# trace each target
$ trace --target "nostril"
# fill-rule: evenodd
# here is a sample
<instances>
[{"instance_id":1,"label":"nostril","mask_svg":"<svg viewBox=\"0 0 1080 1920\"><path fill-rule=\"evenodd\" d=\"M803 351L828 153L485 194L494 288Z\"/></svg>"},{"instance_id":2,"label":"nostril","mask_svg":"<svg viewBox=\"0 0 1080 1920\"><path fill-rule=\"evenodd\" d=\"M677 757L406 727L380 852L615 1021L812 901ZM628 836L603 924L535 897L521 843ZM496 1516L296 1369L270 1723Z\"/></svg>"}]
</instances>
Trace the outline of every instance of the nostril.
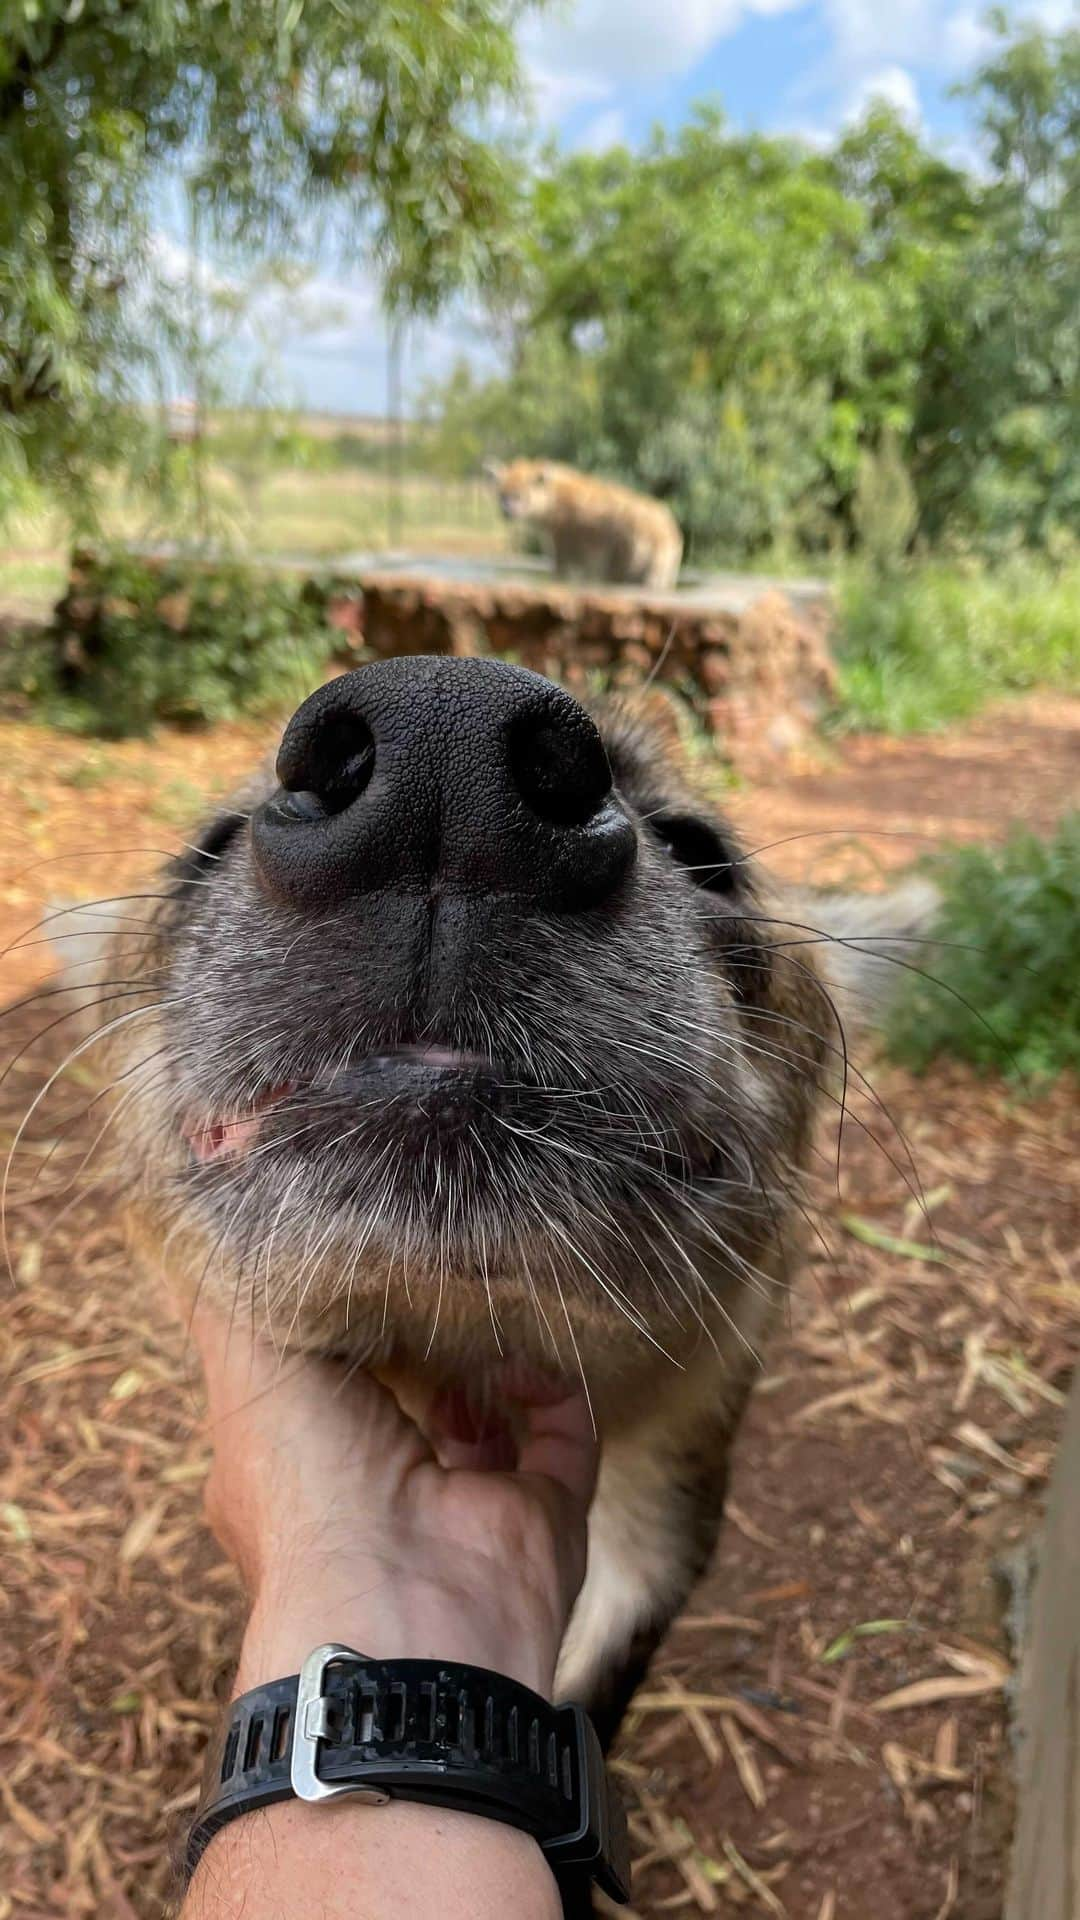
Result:
<instances>
[{"instance_id":1,"label":"nostril","mask_svg":"<svg viewBox=\"0 0 1080 1920\"><path fill-rule=\"evenodd\" d=\"M375 742L368 724L358 715L331 710L320 717L315 727L292 739L287 735L277 761L277 774L284 790L277 803L277 812L294 821L313 821L344 811L368 787L375 765Z\"/></svg>"},{"instance_id":2,"label":"nostril","mask_svg":"<svg viewBox=\"0 0 1080 1920\"><path fill-rule=\"evenodd\" d=\"M596 813L611 790L612 774L600 735L584 710L575 708L563 713L542 712L521 716L510 728L508 747L509 770L520 795L533 812L548 823L564 826L584 826Z\"/></svg>"}]
</instances>

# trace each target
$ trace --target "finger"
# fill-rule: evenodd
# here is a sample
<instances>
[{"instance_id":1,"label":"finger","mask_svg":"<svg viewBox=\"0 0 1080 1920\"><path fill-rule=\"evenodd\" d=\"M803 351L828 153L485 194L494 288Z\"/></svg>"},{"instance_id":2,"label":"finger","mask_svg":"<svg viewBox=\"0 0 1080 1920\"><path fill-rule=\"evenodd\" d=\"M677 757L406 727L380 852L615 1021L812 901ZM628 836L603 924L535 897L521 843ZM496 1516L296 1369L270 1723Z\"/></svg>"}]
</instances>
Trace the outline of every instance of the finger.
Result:
<instances>
[{"instance_id":1,"label":"finger","mask_svg":"<svg viewBox=\"0 0 1080 1920\"><path fill-rule=\"evenodd\" d=\"M431 1401L425 1420L425 1428L436 1451L440 1466L448 1470L513 1471L517 1464L518 1448L512 1425L507 1415L492 1407L476 1408L466 1388L452 1387L440 1390Z\"/></svg>"},{"instance_id":2,"label":"finger","mask_svg":"<svg viewBox=\"0 0 1080 1920\"><path fill-rule=\"evenodd\" d=\"M527 1477L546 1480L569 1497L584 1517L595 1491L599 1460L599 1446L587 1400L579 1390L556 1401L548 1400L528 1406L525 1433L518 1450L518 1472Z\"/></svg>"},{"instance_id":3,"label":"finger","mask_svg":"<svg viewBox=\"0 0 1080 1920\"><path fill-rule=\"evenodd\" d=\"M262 1461L288 1451L297 1467L315 1475L352 1466L359 1459L369 1464L371 1482L393 1483L432 1453L427 1441L389 1387L368 1372L313 1355L298 1353L283 1356L257 1335L228 1322L211 1309L204 1310L192 1324L206 1378L209 1429L216 1442L254 1454Z\"/></svg>"}]
</instances>

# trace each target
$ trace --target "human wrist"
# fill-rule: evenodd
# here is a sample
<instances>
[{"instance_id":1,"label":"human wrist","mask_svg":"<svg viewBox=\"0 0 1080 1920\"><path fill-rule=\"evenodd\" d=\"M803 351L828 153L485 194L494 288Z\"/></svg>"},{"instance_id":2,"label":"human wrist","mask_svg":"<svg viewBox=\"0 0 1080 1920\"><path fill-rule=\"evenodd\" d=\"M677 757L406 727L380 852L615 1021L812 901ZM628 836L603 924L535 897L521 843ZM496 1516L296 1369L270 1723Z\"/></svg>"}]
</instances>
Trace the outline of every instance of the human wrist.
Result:
<instances>
[{"instance_id":1,"label":"human wrist","mask_svg":"<svg viewBox=\"0 0 1080 1920\"><path fill-rule=\"evenodd\" d=\"M370 1570L358 1570L356 1577L298 1582L275 1578L263 1582L254 1598L242 1645L235 1685L237 1694L298 1670L314 1646L331 1642L352 1647L374 1659L436 1659L484 1667L519 1682L547 1699L552 1695L559 1638L542 1604L509 1612L495 1596L475 1596L414 1574L405 1581L380 1582Z\"/></svg>"}]
</instances>

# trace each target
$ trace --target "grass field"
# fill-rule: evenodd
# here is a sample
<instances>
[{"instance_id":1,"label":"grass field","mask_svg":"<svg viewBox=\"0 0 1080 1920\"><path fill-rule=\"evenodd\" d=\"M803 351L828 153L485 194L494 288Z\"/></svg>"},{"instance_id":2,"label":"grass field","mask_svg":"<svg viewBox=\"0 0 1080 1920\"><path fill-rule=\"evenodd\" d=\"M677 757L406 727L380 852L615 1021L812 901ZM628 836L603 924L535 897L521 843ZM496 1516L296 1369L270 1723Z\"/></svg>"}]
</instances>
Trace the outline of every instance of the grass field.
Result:
<instances>
[{"instance_id":1,"label":"grass field","mask_svg":"<svg viewBox=\"0 0 1080 1920\"><path fill-rule=\"evenodd\" d=\"M1032 555L993 569L929 561L884 580L854 567L837 580L839 619L836 645L842 691L837 723L846 730L864 729L895 734L925 731L965 718L992 699L1044 686L1074 695L1080 688L1080 563L1056 567Z\"/></svg>"},{"instance_id":2,"label":"grass field","mask_svg":"<svg viewBox=\"0 0 1080 1920\"><path fill-rule=\"evenodd\" d=\"M212 462L206 472L206 513L201 525L210 539L245 553L323 557L397 547L464 555L508 552L509 537L488 486L482 481L445 481L429 476L407 475L401 485L398 510L392 520L385 477L381 473L346 467L330 471L274 466L249 469ZM63 514L44 500L7 521L0 546L0 609L28 615L48 609L62 589L72 528ZM125 488L116 480L104 479L99 510L104 537L146 543L197 536L201 528L190 504L174 512L164 511L147 493Z\"/></svg>"}]
</instances>

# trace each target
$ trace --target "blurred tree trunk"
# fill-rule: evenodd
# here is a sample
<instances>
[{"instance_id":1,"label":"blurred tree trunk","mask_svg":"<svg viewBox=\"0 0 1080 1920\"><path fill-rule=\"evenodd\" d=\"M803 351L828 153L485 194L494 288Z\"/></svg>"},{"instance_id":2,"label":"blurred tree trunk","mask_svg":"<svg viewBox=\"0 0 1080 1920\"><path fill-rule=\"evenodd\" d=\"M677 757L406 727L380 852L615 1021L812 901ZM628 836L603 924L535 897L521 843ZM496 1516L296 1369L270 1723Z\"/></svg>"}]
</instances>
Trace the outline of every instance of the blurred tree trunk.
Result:
<instances>
[{"instance_id":1,"label":"blurred tree trunk","mask_svg":"<svg viewBox=\"0 0 1080 1920\"><path fill-rule=\"evenodd\" d=\"M1018 1817L1006 1920L1080 1920L1080 1365L1074 1376L1068 1412L1052 1479L1033 1602L1031 1635L1023 1673Z\"/></svg>"}]
</instances>

